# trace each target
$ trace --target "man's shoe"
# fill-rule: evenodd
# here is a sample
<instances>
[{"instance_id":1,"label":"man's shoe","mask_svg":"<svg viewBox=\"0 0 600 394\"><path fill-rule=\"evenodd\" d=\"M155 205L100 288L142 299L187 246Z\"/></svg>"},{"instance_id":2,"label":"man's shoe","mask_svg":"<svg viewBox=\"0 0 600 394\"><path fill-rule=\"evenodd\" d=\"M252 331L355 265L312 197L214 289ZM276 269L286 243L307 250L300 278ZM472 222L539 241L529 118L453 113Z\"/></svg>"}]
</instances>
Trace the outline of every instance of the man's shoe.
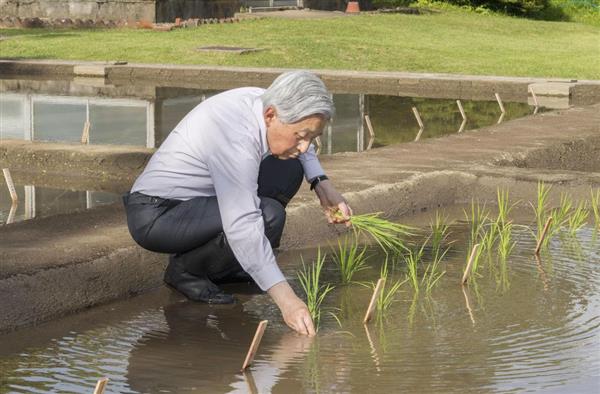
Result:
<instances>
[{"instance_id":1,"label":"man's shoe","mask_svg":"<svg viewBox=\"0 0 600 394\"><path fill-rule=\"evenodd\" d=\"M185 271L176 259L171 256L169 260L169 264L165 272L164 279L165 283L183 294L188 298L194 301L203 302L211 304L230 304L235 302L235 298L232 295L224 293L221 289L208 279L199 277L191 274Z\"/></svg>"}]
</instances>

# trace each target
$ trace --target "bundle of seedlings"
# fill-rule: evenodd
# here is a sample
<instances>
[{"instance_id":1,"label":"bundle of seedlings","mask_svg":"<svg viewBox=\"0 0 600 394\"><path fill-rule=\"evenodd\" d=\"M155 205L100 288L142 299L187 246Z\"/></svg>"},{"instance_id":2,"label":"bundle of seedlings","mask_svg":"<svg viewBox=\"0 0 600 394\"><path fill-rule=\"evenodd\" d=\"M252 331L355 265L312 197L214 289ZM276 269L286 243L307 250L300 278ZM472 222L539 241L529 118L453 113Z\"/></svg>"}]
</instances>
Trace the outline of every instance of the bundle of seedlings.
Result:
<instances>
[{"instance_id":1,"label":"bundle of seedlings","mask_svg":"<svg viewBox=\"0 0 600 394\"><path fill-rule=\"evenodd\" d=\"M392 222L381 217L382 211L377 213L354 215L350 218L350 222L357 237L361 235L365 234L373 238L386 254L390 252L400 254L409 250L403 238L412 235L412 228L401 224ZM337 209L332 215L342 218L343 214Z\"/></svg>"}]
</instances>

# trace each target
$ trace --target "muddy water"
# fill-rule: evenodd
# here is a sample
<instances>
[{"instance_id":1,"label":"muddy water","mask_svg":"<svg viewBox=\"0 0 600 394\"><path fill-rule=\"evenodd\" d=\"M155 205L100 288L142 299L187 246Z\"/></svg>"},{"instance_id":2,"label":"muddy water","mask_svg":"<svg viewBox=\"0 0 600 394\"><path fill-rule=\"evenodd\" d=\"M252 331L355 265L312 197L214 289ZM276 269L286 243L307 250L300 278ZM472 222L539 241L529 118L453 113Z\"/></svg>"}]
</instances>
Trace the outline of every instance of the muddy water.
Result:
<instances>
[{"instance_id":1,"label":"muddy water","mask_svg":"<svg viewBox=\"0 0 600 394\"><path fill-rule=\"evenodd\" d=\"M6 85L0 96L0 139L22 139L29 140L80 143L85 123L89 122L89 143L158 147L183 117L197 105L221 91L200 89L156 89L151 92L141 88L136 98L134 85L103 86L97 94L88 86L69 81L41 81L32 92L27 80L0 80L0 90L4 81ZM363 150L402 142L413 141L419 132L419 127L412 110L413 106L418 109L425 127L420 139L432 138L455 133L461 128L462 118L455 100L359 94L332 94L336 109L336 116L321 137L319 152L323 154ZM467 120L462 129L468 130L496 124L500 119L501 111L491 91L489 101L462 101ZM500 120L505 121L533 114L534 108L525 103L506 102L506 115ZM364 120L364 115L369 115L372 122L374 133L372 137Z\"/></svg>"},{"instance_id":2,"label":"muddy water","mask_svg":"<svg viewBox=\"0 0 600 394\"><path fill-rule=\"evenodd\" d=\"M113 193L98 191L82 191L63 189L50 188L31 185L15 185L15 189L20 202L17 205L13 206L9 191L6 185L4 178L0 179L0 225L13 223L36 218L46 217L58 214L67 214L106 205L114 204L120 202L120 196Z\"/></svg>"},{"instance_id":3,"label":"muddy water","mask_svg":"<svg viewBox=\"0 0 600 394\"><path fill-rule=\"evenodd\" d=\"M0 337L0 392L90 393L98 377L109 376L108 393L209 392L357 392L515 392L528 391L594 393L600 387L600 235L589 226L579 231L576 238L555 238L539 262L531 256L535 243L528 230L521 229L515 232L516 248L506 265L497 263L484 266L475 282L464 288L458 284L466 257L467 227L463 224L453 225L451 238L456 240L442 266L446 273L429 297L403 284L388 312L365 328L361 322L371 291L361 285L338 286L326 300L326 307L318 336L312 340L290 333L266 295L253 295L251 289L237 286L227 289L237 293L240 302L232 306L210 306L188 302L166 289L101 307L34 328L22 330ZM250 374L241 374L239 370L257 323L268 318L270 322ZM289 278L294 278L300 252L285 253L280 260ZM372 268L361 272L356 280L371 281L378 277L381 255L374 254L371 259ZM337 283L338 272L330 264L323 279ZM405 271L404 264L399 264L393 278L401 278ZM308 250L300 253L309 261L316 251ZM328 311L334 312L341 321L341 328Z\"/></svg>"}]
</instances>

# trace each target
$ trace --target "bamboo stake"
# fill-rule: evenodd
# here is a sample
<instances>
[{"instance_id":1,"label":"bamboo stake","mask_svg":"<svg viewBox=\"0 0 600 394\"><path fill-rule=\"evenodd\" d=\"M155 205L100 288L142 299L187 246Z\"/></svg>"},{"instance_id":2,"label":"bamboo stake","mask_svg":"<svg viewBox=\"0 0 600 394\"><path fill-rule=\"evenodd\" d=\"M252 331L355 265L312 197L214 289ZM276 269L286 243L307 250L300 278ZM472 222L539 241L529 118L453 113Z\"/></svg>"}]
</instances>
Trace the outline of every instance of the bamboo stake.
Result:
<instances>
[{"instance_id":1,"label":"bamboo stake","mask_svg":"<svg viewBox=\"0 0 600 394\"><path fill-rule=\"evenodd\" d=\"M476 255L478 249L480 245L481 244L477 244L473 246L468 262L468 263L462 278L461 284L464 285L467 281L469 277L472 265Z\"/></svg>"},{"instance_id":2,"label":"bamboo stake","mask_svg":"<svg viewBox=\"0 0 600 394\"><path fill-rule=\"evenodd\" d=\"M528 87L528 91L531 93L534 103L534 110L533 114L537 114L537 113L539 109L539 103L537 99L537 96L534 91L531 87Z\"/></svg>"},{"instance_id":3,"label":"bamboo stake","mask_svg":"<svg viewBox=\"0 0 600 394\"><path fill-rule=\"evenodd\" d=\"M269 320L264 320L259 323L256 332L247 354L241 370L243 372L252 363L261 341L263 335Z\"/></svg>"},{"instance_id":4,"label":"bamboo stake","mask_svg":"<svg viewBox=\"0 0 600 394\"><path fill-rule=\"evenodd\" d=\"M84 125L81 138L81 143L84 144L89 144L89 138L90 122L86 121L84 124Z\"/></svg>"},{"instance_id":5,"label":"bamboo stake","mask_svg":"<svg viewBox=\"0 0 600 394\"><path fill-rule=\"evenodd\" d=\"M18 204L14 202L11 205L11 207L6 221L5 224L9 224L13 223L17 208Z\"/></svg>"},{"instance_id":6,"label":"bamboo stake","mask_svg":"<svg viewBox=\"0 0 600 394\"><path fill-rule=\"evenodd\" d=\"M541 278L544 285L544 290L547 291L549 287L549 282L547 278L546 274L542 266L542 262L540 256L536 253L535 257L538 270L539 273Z\"/></svg>"},{"instance_id":7,"label":"bamboo stake","mask_svg":"<svg viewBox=\"0 0 600 394\"><path fill-rule=\"evenodd\" d=\"M502 101L498 93L495 93L495 96L500 108L502 113L504 114L506 112Z\"/></svg>"},{"instance_id":8,"label":"bamboo stake","mask_svg":"<svg viewBox=\"0 0 600 394\"><path fill-rule=\"evenodd\" d=\"M374 130L369 115L366 115L364 116L368 131L371 138L374 138L375 136Z\"/></svg>"},{"instance_id":9,"label":"bamboo stake","mask_svg":"<svg viewBox=\"0 0 600 394\"><path fill-rule=\"evenodd\" d=\"M103 394L105 390L105 388L107 384L109 379L105 377L98 380L94 391L94 394Z\"/></svg>"},{"instance_id":10,"label":"bamboo stake","mask_svg":"<svg viewBox=\"0 0 600 394\"><path fill-rule=\"evenodd\" d=\"M364 318L363 320L363 324L366 324L371 320L372 316L376 303L377 298L382 289L385 282L385 278L380 278L377 283Z\"/></svg>"},{"instance_id":11,"label":"bamboo stake","mask_svg":"<svg viewBox=\"0 0 600 394\"><path fill-rule=\"evenodd\" d=\"M370 150L371 149L375 139L375 135L373 127L369 115L365 115L364 117L366 122L370 137L369 140L368 145L366 148L366 150Z\"/></svg>"},{"instance_id":12,"label":"bamboo stake","mask_svg":"<svg viewBox=\"0 0 600 394\"><path fill-rule=\"evenodd\" d=\"M475 325L475 320L473 314L472 309L470 305L470 301L468 295L464 286L461 286L465 300L466 306L467 309L473 326Z\"/></svg>"},{"instance_id":13,"label":"bamboo stake","mask_svg":"<svg viewBox=\"0 0 600 394\"><path fill-rule=\"evenodd\" d=\"M464 121L465 120L467 119L466 116L464 109L460 100L456 100L459 110Z\"/></svg>"},{"instance_id":14,"label":"bamboo stake","mask_svg":"<svg viewBox=\"0 0 600 394\"><path fill-rule=\"evenodd\" d=\"M550 217L549 217L546 222L539 240L538 241L535 252L535 255L539 255L540 250L550 225L554 218Z\"/></svg>"},{"instance_id":15,"label":"bamboo stake","mask_svg":"<svg viewBox=\"0 0 600 394\"><path fill-rule=\"evenodd\" d=\"M497 124L500 124L503 120L505 116L505 113L501 113L501 114L497 122Z\"/></svg>"},{"instance_id":16,"label":"bamboo stake","mask_svg":"<svg viewBox=\"0 0 600 394\"><path fill-rule=\"evenodd\" d=\"M412 107L412 110L415 117L419 125L420 129L414 141L419 141L421 136L424 129L424 125L421 118L417 108L416 107Z\"/></svg>"},{"instance_id":17,"label":"bamboo stake","mask_svg":"<svg viewBox=\"0 0 600 394\"><path fill-rule=\"evenodd\" d=\"M259 392L252 374L250 370L244 370L243 373L245 379L247 384L248 388L250 394L258 394Z\"/></svg>"},{"instance_id":18,"label":"bamboo stake","mask_svg":"<svg viewBox=\"0 0 600 394\"><path fill-rule=\"evenodd\" d=\"M420 128L424 128L424 125L421 118L418 110L416 107L412 107L412 110L415 117L418 123Z\"/></svg>"},{"instance_id":19,"label":"bamboo stake","mask_svg":"<svg viewBox=\"0 0 600 394\"><path fill-rule=\"evenodd\" d=\"M467 121L465 118L462 122L458 131L458 133L462 133L463 132L466 125Z\"/></svg>"},{"instance_id":20,"label":"bamboo stake","mask_svg":"<svg viewBox=\"0 0 600 394\"><path fill-rule=\"evenodd\" d=\"M381 372L379 356L376 349L373 341L371 337L368 325L365 324L364 326L368 342L371 349L371 356L375 364L376 370L379 372Z\"/></svg>"},{"instance_id":21,"label":"bamboo stake","mask_svg":"<svg viewBox=\"0 0 600 394\"><path fill-rule=\"evenodd\" d=\"M18 202L18 198L14 184L11 176L10 171L8 168L4 168L3 171L4 177L8 187L13 204L15 204Z\"/></svg>"}]
</instances>

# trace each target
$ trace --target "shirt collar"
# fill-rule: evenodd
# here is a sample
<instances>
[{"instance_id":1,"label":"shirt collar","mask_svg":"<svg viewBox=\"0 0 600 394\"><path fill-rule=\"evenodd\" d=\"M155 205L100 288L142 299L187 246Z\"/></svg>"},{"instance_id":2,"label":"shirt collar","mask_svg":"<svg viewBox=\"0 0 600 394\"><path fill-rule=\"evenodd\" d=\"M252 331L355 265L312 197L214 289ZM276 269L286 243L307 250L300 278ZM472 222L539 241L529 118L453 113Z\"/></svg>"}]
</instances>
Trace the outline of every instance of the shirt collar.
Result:
<instances>
[{"instance_id":1,"label":"shirt collar","mask_svg":"<svg viewBox=\"0 0 600 394\"><path fill-rule=\"evenodd\" d=\"M268 146L267 135L267 130L266 125L264 119L263 104L261 99L258 96L255 100L253 107L254 114L257 120L259 126L259 130L261 142L261 156L263 159L267 156L271 154Z\"/></svg>"}]
</instances>

